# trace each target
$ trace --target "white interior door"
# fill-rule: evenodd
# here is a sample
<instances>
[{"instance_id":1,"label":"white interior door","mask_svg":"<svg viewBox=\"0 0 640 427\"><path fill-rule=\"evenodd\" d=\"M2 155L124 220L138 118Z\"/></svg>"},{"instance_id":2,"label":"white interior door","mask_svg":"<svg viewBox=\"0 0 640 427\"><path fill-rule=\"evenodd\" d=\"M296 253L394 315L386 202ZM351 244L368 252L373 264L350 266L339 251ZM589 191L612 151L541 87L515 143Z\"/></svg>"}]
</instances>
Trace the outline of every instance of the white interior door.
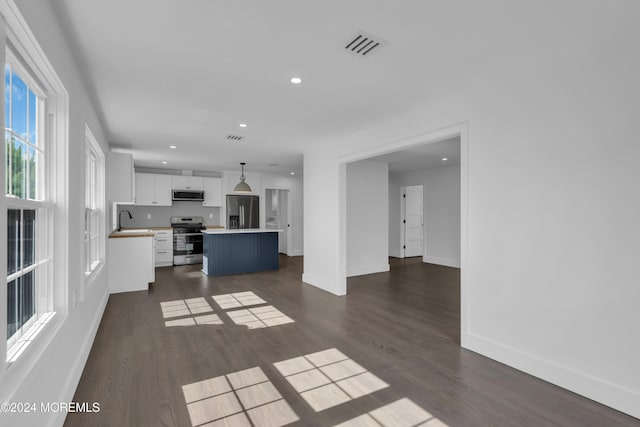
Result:
<instances>
[{"instance_id":1,"label":"white interior door","mask_svg":"<svg viewBox=\"0 0 640 427\"><path fill-rule=\"evenodd\" d=\"M265 195L265 228L270 229L278 229L279 225L278 194L278 190L274 189L267 189Z\"/></svg>"},{"instance_id":2,"label":"white interior door","mask_svg":"<svg viewBox=\"0 0 640 427\"><path fill-rule=\"evenodd\" d=\"M289 204L289 198L290 190L284 189L266 189L265 194L265 228L270 229L279 229L284 231L279 233L279 238L278 249L279 253L288 254L288 250L291 245L290 225L291 207Z\"/></svg>"},{"instance_id":3,"label":"white interior door","mask_svg":"<svg viewBox=\"0 0 640 427\"><path fill-rule=\"evenodd\" d=\"M404 212L403 225L404 232L403 251L405 257L423 256L423 240L424 236L423 227L423 185L416 185L403 187L403 207L402 211Z\"/></svg>"},{"instance_id":4,"label":"white interior door","mask_svg":"<svg viewBox=\"0 0 640 427\"><path fill-rule=\"evenodd\" d=\"M288 254L289 221L288 216L288 200L289 190L278 190L278 208L279 229L283 230L283 232L279 233L279 253Z\"/></svg>"}]
</instances>

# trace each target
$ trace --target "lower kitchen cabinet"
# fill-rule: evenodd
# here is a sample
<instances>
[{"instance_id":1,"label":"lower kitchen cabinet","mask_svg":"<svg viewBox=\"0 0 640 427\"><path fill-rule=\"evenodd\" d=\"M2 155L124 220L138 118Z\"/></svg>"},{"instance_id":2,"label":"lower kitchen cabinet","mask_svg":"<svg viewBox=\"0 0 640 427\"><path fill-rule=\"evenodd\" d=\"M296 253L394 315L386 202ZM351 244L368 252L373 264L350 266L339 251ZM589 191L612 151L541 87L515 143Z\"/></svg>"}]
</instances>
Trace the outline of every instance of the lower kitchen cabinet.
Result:
<instances>
[{"instance_id":1,"label":"lower kitchen cabinet","mask_svg":"<svg viewBox=\"0 0 640 427\"><path fill-rule=\"evenodd\" d=\"M155 248L155 267L169 266L173 265L173 230L154 230Z\"/></svg>"},{"instance_id":2,"label":"lower kitchen cabinet","mask_svg":"<svg viewBox=\"0 0 640 427\"><path fill-rule=\"evenodd\" d=\"M147 236L108 238L108 254L109 260L108 265L110 293L115 293L148 290L149 284L154 282L155 278L153 238L150 232Z\"/></svg>"}]
</instances>

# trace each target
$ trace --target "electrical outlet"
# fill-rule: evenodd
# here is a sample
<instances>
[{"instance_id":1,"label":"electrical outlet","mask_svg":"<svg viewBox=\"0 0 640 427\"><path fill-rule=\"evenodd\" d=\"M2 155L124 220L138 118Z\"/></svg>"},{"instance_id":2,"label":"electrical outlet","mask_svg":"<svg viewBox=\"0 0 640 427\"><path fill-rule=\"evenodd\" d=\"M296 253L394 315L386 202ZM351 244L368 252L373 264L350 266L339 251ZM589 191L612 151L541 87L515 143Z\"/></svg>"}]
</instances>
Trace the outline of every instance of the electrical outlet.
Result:
<instances>
[{"instance_id":1,"label":"electrical outlet","mask_svg":"<svg viewBox=\"0 0 640 427\"><path fill-rule=\"evenodd\" d=\"M147 213L147 219L151 219L152 217L150 213Z\"/></svg>"}]
</instances>

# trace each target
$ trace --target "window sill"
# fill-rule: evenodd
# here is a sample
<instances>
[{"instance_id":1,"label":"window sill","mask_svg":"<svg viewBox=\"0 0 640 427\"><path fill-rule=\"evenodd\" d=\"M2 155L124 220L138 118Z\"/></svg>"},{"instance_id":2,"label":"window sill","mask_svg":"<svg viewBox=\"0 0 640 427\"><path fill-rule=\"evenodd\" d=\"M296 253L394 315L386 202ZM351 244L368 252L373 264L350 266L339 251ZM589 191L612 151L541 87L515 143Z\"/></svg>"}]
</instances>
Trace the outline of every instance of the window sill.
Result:
<instances>
[{"instance_id":1,"label":"window sill","mask_svg":"<svg viewBox=\"0 0 640 427\"><path fill-rule=\"evenodd\" d=\"M49 312L41 315L39 319L30 327L28 329L25 334L21 337L7 350L6 361L9 366L18 360L25 351L36 339L47 326L55 316L57 312Z\"/></svg>"},{"instance_id":2,"label":"window sill","mask_svg":"<svg viewBox=\"0 0 640 427\"><path fill-rule=\"evenodd\" d=\"M99 260L96 264L92 269L90 272L85 272L85 282L86 288L91 287L95 281L96 278L100 273L103 269L105 264L103 260Z\"/></svg>"}]
</instances>

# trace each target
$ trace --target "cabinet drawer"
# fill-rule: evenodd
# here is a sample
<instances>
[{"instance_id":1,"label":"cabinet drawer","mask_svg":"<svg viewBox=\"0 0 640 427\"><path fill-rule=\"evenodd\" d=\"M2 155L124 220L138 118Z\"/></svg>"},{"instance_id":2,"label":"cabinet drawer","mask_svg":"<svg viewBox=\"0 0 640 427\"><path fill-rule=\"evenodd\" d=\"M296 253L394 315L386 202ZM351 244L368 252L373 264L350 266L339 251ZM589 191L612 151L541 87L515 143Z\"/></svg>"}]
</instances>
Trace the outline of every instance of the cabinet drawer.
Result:
<instances>
[{"instance_id":1,"label":"cabinet drawer","mask_svg":"<svg viewBox=\"0 0 640 427\"><path fill-rule=\"evenodd\" d=\"M173 251L169 250L157 250L157 248L155 252L156 258L156 263L172 261L173 259Z\"/></svg>"},{"instance_id":2,"label":"cabinet drawer","mask_svg":"<svg viewBox=\"0 0 640 427\"><path fill-rule=\"evenodd\" d=\"M172 239L166 238L156 238L155 243L155 245L156 249L161 250L172 249L173 242Z\"/></svg>"}]
</instances>

